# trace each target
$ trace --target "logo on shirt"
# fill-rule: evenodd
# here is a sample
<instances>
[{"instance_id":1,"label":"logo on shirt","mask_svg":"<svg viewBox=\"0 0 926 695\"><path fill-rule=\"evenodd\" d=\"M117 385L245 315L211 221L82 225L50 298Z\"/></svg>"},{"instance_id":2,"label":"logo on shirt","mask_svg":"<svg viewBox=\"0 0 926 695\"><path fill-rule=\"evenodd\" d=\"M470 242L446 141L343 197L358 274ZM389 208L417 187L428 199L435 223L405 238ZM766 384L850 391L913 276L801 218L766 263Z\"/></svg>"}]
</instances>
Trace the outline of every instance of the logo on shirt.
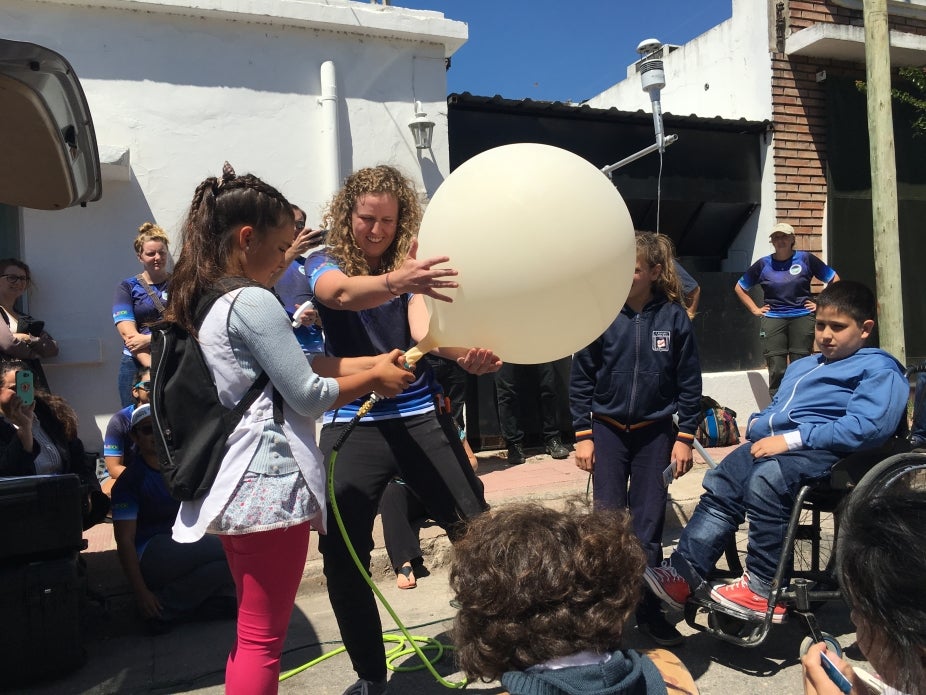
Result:
<instances>
[{"instance_id":1,"label":"logo on shirt","mask_svg":"<svg viewBox=\"0 0 926 695\"><path fill-rule=\"evenodd\" d=\"M789 273L793 276L800 275L803 269L801 265L795 262L789 269Z\"/></svg>"},{"instance_id":2,"label":"logo on shirt","mask_svg":"<svg viewBox=\"0 0 926 695\"><path fill-rule=\"evenodd\" d=\"M670 338L671 334L670 331L652 331L652 350L658 352L669 352Z\"/></svg>"}]
</instances>

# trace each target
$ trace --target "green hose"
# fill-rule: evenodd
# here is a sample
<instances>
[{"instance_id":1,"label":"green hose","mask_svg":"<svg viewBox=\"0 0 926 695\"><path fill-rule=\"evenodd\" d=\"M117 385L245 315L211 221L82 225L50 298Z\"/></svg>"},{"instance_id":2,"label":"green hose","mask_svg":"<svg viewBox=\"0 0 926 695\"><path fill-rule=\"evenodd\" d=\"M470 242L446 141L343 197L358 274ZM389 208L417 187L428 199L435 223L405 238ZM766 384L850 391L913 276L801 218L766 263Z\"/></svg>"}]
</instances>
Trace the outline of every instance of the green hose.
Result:
<instances>
[{"instance_id":1,"label":"green hose","mask_svg":"<svg viewBox=\"0 0 926 695\"><path fill-rule=\"evenodd\" d=\"M374 582L360 560L349 538L339 510L335 495L334 482L335 463L339 450L362 417L366 414L379 399L374 393L361 408L345 429L334 446L329 457L327 476L327 491L334 518L351 557L354 563L368 585L401 631L402 636L387 634L382 635L385 643L395 642L399 643L386 652L386 664L388 669L397 672L410 672L427 668L438 682L447 688L456 689L465 687L469 681L464 680L457 682L445 680L435 669L433 664L440 660L446 650L452 650L454 646L443 644L430 637L411 635ZM279 682L304 671L329 658L345 651L345 647L342 646L294 669L281 673ZM423 664L417 666L403 667L394 665L395 661L413 653L417 654ZM425 651L435 652L432 659L425 655Z\"/></svg>"}]
</instances>

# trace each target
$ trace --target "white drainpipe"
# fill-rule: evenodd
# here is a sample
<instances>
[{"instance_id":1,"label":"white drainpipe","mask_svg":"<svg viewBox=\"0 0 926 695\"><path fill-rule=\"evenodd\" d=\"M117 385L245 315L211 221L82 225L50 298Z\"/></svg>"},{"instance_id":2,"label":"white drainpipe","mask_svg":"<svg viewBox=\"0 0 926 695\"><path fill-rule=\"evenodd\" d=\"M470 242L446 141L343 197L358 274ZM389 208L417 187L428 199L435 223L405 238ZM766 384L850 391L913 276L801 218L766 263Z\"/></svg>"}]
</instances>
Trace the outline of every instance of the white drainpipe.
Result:
<instances>
[{"instance_id":1,"label":"white drainpipe","mask_svg":"<svg viewBox=\"0 0 926 695\"><path fill-rule=\"evenodd\" d=\"M339 131L338 126L338 106L335 64L331 61L324 61L320 69L321 96L319 100L322 110L321 147L321 157L323 176L322 184L324 188L322 199L327 203L341 187Z\"/></svg>"}]
</instances>

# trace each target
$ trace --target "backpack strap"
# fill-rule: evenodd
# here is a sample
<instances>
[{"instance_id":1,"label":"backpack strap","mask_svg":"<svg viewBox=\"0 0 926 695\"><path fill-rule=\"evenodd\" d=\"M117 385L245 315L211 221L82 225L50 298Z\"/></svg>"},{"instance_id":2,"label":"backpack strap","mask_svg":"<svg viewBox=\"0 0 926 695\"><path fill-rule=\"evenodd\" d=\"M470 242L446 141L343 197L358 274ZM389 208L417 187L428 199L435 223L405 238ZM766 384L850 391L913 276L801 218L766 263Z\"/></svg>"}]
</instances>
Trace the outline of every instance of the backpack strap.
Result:
<instances>
[{"instance_id":1,"label":"backpack strap","mask_svg":"<svg viewBox=\"0 0 926 695\"><path fill-rule=\"evenodd\" d=\"M242 287L255 286L262 286L246 278L240 277L231 277L220 280L211 290L206 292L200 297L194 316L195 324L198 330L204 320L209 310L220 297L229 292ZM269 382L269 375L264 371L257 378L245 393L232 412L240 419L247 410L253 403ZM272 394L274 421L277 425L282 425L284 421L282 396L274 386Z\"/></svg>"}]
</instances>

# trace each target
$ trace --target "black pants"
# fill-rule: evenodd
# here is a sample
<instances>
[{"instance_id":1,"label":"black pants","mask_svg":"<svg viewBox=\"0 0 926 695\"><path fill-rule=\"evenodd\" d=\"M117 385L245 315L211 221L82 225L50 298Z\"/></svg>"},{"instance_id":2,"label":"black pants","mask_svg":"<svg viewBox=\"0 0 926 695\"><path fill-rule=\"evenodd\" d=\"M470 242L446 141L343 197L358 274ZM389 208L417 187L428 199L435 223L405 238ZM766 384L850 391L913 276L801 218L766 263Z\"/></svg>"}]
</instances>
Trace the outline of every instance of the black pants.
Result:
<instances>
[{"instance_id":1,"label":"black pants","mask_svg":"<svg viewBox=\"0 0 926 695\"><path fill-rule=\"evenodd\" d=\"M385 545L393 568L397 573L406 562L411 562L422 558L418 529L418 522L429 516L426 507L406 483L394 479L387 485L381 498L380 509Z\"/></svg>"},{"instance_id":2,"label":"black pants","mask_svg":"<svg viewBox=\"0 0 926 695\"><path fill-rule=\"evenodd\" d=\"M557 405L558 401L556 373L553 362L528 365L515 364L506 362L495 375L498 412L501 433L507 444L521 443L525 437L521 422L521 402L517 388L518 379L531 379L537 381L540 397L540 409L542 420L542 433L545 441L560 434L557 419Z\"/></svg>"},{"instance_id":3,"label":"black pants","mask_svg":"<svg viewBox=\"0 0 926 695\"><path fill-rule=\"evenodd\" d=\"M487 509L480 482L470 467L454 424L449 416L428 414L359 424L341 447L335 463L334 478L335 497L349 538L368 574L373 543L372 528L382 492L393 476L401 476L422 499L435 521L448 530L451 541L455 538L462 521ZM342 639L358 677L374 681L384 680L386 672L382 627L373 593L351 558L329 505L327 534L320 539L329 598L338 623ZM327 457L346 424L326 424L321 431L320 448Z\"/></svg>"}]
</instances>

